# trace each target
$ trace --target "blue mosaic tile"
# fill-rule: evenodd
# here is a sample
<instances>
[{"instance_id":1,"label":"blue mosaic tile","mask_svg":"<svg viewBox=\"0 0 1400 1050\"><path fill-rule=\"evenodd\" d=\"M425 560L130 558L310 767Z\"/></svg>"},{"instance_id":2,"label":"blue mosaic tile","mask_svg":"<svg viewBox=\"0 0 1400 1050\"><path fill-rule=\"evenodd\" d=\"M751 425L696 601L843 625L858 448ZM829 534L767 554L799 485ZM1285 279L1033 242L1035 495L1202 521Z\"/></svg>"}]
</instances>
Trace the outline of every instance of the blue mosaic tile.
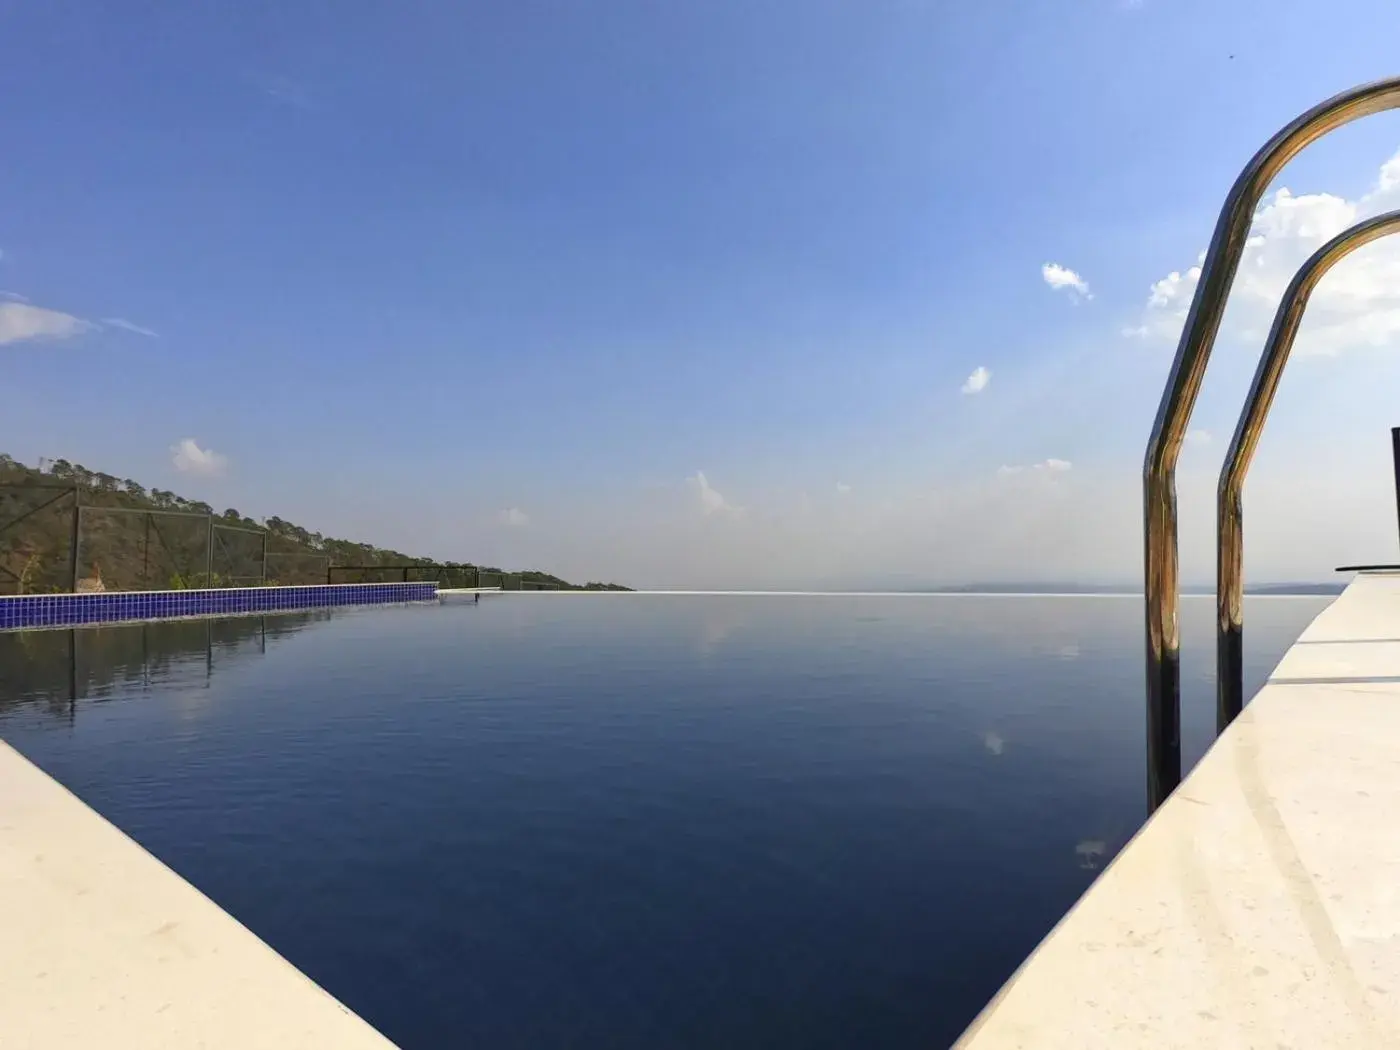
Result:
<instances>
[{"instance_id":1,"label":"blue mosaic tile","mask_svg":"<svg viewBox=\"0 0 1400 1050\"><path fill-rule=\"evenodd\" d=\"M399 603L435 600L437 596L437 582L413 583L315 585L309 586L237 588L162 592L0 596L0 630L8 630L199 616L212 616L350 605Z\"/></svg>"}]
</instances>

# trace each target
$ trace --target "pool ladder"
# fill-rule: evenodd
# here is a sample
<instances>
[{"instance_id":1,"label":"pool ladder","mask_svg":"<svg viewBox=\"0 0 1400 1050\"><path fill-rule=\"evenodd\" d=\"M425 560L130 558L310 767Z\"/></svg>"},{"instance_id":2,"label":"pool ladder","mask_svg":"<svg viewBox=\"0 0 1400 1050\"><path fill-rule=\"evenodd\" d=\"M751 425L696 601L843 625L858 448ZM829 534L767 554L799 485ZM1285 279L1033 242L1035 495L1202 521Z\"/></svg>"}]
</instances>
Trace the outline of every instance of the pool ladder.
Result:
<instances>
[{"instance_id":1,"label":"pool ladder","mask_svg":"<svg viewBox=\"0 0 1400 1050\"><path fill-rule=\"evenodd\" d=\"M1230 190L1216 224L1149 440L1143 469L1145 562L1148 793L1149 811L1157 809L1181 780L1178 544L1175 468L1256 208L1269 184L1286 163L1318 138L1361 117L1400 107L1400 76L1354 88L1312 108L1281 129L1250 160ZM1400 211L1392 211L1358 223L1323 245L1298 271L1282 298L1221 471L1217 494L1217 733L1222 732L1243 708L1242 627L1243 582L1242 487L1312 290L1335 263L1363 245L1400 230Z\"/></svg>"}]
</instances>

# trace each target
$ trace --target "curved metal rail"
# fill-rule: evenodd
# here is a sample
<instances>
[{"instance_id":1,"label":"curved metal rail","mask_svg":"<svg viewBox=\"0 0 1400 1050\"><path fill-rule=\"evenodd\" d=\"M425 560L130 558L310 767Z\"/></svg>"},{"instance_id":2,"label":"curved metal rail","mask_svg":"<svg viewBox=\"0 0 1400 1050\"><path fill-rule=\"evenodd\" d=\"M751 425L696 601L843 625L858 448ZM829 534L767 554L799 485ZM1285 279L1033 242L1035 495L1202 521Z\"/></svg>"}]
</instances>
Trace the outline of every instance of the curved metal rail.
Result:
<instances>
[{"instance_id":1,"label":"curved metal rail","mask_svg":"<svg viewBox=\"0 0 1400 1050\"><path fill-rule=\"evenodd\" d=\"M1220 475L1217 508L1218 541L1217 554L1217 732L1223 731L1243 709L1242 627L1243 575L1242 488L1312 291L1333 266L1358 248L1400 230L1400 209L1357 223L1319 248L1296 273L1281 300Z\"/></svg>"},{"instance_id":2,"label":"curved metal rail","mask_svg":"<svg viewBox=\"0 0 1400 1050\"><path fill-rule=\"evenodd\" d=\"M1360 117L1400 106L1400 77L1396 77L1355 88L1318 105L1282 128L1259 150L1236 179L1218 218L1150 437L1143 467L1144 509L1149 809L1155 809L1180 782L1180 733L1179 592L1175 468L1256 207L1268 185L1286 163L1314 140Z\"/></svg>"}]
</instances>

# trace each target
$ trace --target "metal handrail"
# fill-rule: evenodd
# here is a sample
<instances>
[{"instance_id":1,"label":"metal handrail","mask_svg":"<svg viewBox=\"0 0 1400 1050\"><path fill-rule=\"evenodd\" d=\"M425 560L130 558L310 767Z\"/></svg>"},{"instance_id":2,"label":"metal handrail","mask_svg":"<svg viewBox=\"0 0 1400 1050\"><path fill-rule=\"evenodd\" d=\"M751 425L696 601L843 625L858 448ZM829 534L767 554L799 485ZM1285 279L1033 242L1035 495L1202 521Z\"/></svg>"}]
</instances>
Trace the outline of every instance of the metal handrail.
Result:
<instances>
[{"instance_id":1,"label":"metal handrail","mask_svg":"<svg viewBox=\"0 0 1400 1050\"><path fill-rule=\"evenodd\" d=\"M1237 178L1218 217L1143 460L1146 625L1148 793L1150 809L1155 809L1179 783L1181 775L1180 732L1179 591L1175 468L1255 210L1269 184L1286 163L1314 140L1360 117L1400 106L1400 76L1352 89L1309 110L1281 129L1256 153Z\"/></svg>"},{"instance_id":2,"label":"metal handrail","mask_svg":"<svg viewBox=\"0 0 1400 1050\"><path fill-rule=\"evenodd\" d=\"M1357 223L1319 248L1295 274L1280 302L1254 378L1220 474L1217 507L1217 732L1223 731L1243 709L1242 623L1243 579L1242 488L1312 292L1333 266L1358 248L1400 230L1400 209Z\"/></svg>"}]
</instances>

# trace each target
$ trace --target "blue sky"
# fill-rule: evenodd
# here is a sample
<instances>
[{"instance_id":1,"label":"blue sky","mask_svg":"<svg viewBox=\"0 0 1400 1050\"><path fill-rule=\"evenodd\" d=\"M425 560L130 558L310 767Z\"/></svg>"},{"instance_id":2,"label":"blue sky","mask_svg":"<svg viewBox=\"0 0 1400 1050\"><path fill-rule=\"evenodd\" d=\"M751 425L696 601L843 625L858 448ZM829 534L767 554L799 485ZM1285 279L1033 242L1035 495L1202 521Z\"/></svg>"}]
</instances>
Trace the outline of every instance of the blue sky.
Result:
<instances>
[{"instance_id":1,"label":"blue sky","mask_svg":"<svg viewBox=\"0 0 1400 1050\"><path fill-rule=\"evenodd\" d=\"M656 586L876 585L984 578L1133 579L1139 571L1138 465L1174 343L1171 273L1188 276L1234 174L1263 139L1298 112L1343 87L1393 73L1397 11L1383 0L1317 3L1174 0L974 3L765 1L613 3L169 5L53 3L0 14L0 290L0 367L8 402L0 418L0 448L26 461L59 456L257 516L277 514L321 531L447 558L482 559ZM1388 457L1400 308L1383 279L1400 257L1382 245L1341 266L1325 323L1306 328L1248 490L1251 576L1322 578L1338 560L1393 557L1396 536ZM1342 131L1291 164L1258 257L1255 295L1233 308L1182 467L1183 568L1208 580L1213 479L1271 311L1267 295L1320 240L1391 199L1382 166L1400 150L1400 121L1386 114ZM961 392L977 368L991 377L977 392Z\"/></svg>"}]
</instances>

